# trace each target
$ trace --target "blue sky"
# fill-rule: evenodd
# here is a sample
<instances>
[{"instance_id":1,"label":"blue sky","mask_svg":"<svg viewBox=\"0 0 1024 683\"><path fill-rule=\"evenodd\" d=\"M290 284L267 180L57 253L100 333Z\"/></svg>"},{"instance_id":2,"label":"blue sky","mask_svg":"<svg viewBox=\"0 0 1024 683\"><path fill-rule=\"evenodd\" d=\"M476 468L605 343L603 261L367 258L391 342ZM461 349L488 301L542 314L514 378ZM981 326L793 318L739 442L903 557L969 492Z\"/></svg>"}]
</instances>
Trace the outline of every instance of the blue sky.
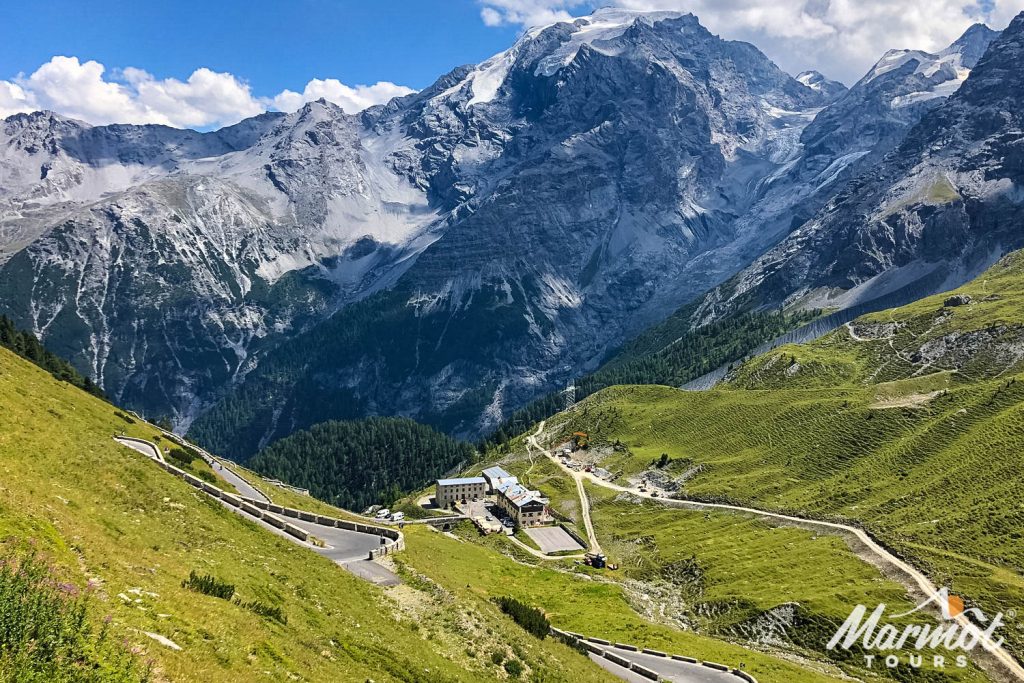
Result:
<instances>
[{"instance_id":1,"label":"blue sky","mask_svg":"<svg viewBox=\"0 0 1024 683\"><path fill-rule=\"evenodd\" d=\"M487 27L480 18L481 6L474 0L252 0L243 3L226 0L178 0L174 2L105 0L48 0L44 2L7 3L4 9L4 28L0 28L0 78L31 72L55 55L74 55L83 60L92 59L111 67L136 66L162 77L187 78L199 65L244 77L258 94L300 89L311 78L337 78L346 83L398 82L419 90L456 65L480 61L510 45L520 29L516 26Z\"/></svg>"},{"instance_id":2,"label":"blue sky","mask_svg":"<svg viewBox=\"0 0 1024 683\"><path fill-rule=\"evenodd\" d=\"M694 12L707 27L725 38L751 41L792 75L811 67L851 85L889 48L937 50L946 46L976 20L1001 29L1024 5L1022 0L666 0L144 0L50 0L6 4L0 32L0 118L19 112L47 109L92 123L153 123L209 130L272 109L292 112L308 100L326 97L351 113L425 87L457 65L479 62L511 45L524 28L588 14L598 4L637 10L669 9Z\"/></svg>"}]
</instances>

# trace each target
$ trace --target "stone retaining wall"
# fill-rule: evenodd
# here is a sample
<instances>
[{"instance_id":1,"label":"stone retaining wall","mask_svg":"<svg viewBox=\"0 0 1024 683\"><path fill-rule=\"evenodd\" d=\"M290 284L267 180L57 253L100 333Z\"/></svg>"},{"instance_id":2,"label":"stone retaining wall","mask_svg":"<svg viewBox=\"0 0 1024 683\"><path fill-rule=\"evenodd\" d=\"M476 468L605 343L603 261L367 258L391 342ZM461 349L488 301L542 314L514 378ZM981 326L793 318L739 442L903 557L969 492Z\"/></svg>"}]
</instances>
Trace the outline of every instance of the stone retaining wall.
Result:
<instances>
[{"instance_id":1,"label":"stone retaining wall","mask_svg":"<svg viewBox=\"0 0 1024 683\"><path fill-rule=\"evenodd\" d=\"M565 523L559 523L558 526L564 530L568 535L585 549L589 549L589 542Z\"/></svg>"}]
</instances>

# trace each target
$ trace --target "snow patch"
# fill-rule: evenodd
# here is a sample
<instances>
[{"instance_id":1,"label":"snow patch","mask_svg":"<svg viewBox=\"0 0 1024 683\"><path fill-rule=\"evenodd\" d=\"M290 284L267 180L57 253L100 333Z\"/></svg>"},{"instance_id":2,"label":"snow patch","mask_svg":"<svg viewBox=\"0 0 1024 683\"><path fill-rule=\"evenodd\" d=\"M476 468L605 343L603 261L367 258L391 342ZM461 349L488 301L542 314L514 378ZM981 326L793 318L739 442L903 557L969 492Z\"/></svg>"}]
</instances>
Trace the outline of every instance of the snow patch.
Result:
<instances>
[{"instance_id":1,"label":"snow patch","mask_svg":"<svg viewBox=\"0 0 1024 683\"><path fill-rule=\"evenodd\" d=\"M473 97L468 101L468 106L492 102L507 77L510 70L515 63L516 53L515 48L494 56L485 62L471 76Z\"/></svg>"},{"instance_id":2,"label":"snow patch","mask_svg":"<svg viewBox=\"0 0 1024 683\"><path fill-rule=\"evenodd\" d=\"M585 44L592 46L596 43L615 39L627 31L634 23L641 21L649 25L668 19L678 18L685 15L679 12L667 11L648 12L607 8L598 10L589 16L575 20L572 24L576 29L568 40L546 57L539 61L535 72L536 76L550 77L569 64L574 60L581 46ZM526 37L536 37L544 30L540 28L529 32Z\"/></svg>"}]
</instances>

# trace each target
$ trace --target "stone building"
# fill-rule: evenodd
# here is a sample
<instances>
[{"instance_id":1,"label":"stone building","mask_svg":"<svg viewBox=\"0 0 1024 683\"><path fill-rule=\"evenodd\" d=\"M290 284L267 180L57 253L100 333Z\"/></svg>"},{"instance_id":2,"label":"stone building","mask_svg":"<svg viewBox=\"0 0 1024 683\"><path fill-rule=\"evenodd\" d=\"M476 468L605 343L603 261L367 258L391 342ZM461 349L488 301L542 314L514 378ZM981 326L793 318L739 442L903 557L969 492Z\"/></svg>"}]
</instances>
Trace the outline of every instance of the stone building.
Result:
<instances>
[{"instance_id":1,"label":"stone building","mask_svg":"<svg viewBox=\"0 0 1024 683\"><path fill-rule=\"evenodd\" d=\"M535 526L551 521L547 509L548 499L544 498L539 491L530 490L516 482L506 484L497 490L497 503L515 522L519 526Z\"/></svg>"},{"instance_id":2,"label":"stone building","mask_svg":"<svg viewBox=\"0 0 1024 683\"><path fill-rule=\"evenodd\" d=\"M437 505L442 508L446 508L456 502L478 500L486 494L488 485L485 479L481 477L470 477L469 478L437 479L435 497Z\"/></svg>"}]
</instances>

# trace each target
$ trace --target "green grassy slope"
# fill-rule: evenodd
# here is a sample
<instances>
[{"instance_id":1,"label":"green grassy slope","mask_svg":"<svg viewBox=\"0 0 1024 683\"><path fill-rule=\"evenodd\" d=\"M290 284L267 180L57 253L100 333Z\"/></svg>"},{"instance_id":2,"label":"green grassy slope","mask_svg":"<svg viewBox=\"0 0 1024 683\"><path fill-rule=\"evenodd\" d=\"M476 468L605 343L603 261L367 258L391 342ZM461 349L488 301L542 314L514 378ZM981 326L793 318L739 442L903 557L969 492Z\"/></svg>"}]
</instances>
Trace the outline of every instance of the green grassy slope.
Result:
<instances>
[{"instance_id":1,"label":"green grassy slope","mask_svg":"<svg viewBox=\"0 0 1024 683\"><path fill-rule=\"evenodd\" d=\"M407 527L409 550L395 557L423 571L423 575L460 598L475 596L482 598L509 595L531 605L543 606L553 624L560 628L610 640L677 653L687 653L693 656L736 666L741 663L763 683L796 683L835 680L840 677L838 669L818 664L797 663L684 630L659 614L642 614L646 600L636 592L637 586L625 586L613 576L574 566L566 561L535 566L526 555L516 562L498 553L509 549L506 540L493 536L481 540L472 527L461 530L465 539L462 543L452 542L441 534L422 527Z\"/></svg>"},{"instance_id":2,"label":"green grassy slope","mask_svg":"<svg viewBox=\"0 0 1024 683\"><path fill-rule=\"evenodd\" d=\"M514 625L486 600L470 595L456 604L446 595L405 586L384 590L357 579L331 562L267 532L218 505L110 438L116 432L153 439L156 430L140 423L127 424L110 405L89 396L0 349L0 536L3 556L16 555L30 543L54 562L63 579L82 588L90 579L98 584L89 616L98 623L110 614L112 633L155 662L155 680L180 681L473 681L505 678L505 672L482 653L499 649L548 681L609 680L609 676L570 649L550 640L538 641ZM287 625L263 618L234 604L184 589L181 584L193 569L234 583L239 597L283 608ZM178 652L146 636L146 632L162 635L182 648Z\"/></svg>"},{"instance_id":3,"label":"green grassy slope","mask_svg":"<svg viewBox=\"0 0 1024 683\"><path fill-rule=\"evenodd\" d=\"M653 607L665 598L674 603L675 596L661 594L652 602L640 596L649 584L633 584L634 572L594 573L569 561L539 562L495 536L483 538L469 525L458 530L459 542L427 528L408 525L405 530L409 550L395 557L410 584L424 584L460 601L509 595L544 609L555 626L613 640L679 652L734 665L742 661L763 682L827 681L840 672L829 662L813 661L818 654L805 647L799 652L808 657L798 666L764 652L751 650L725 641L746 642L744 635L724 627L715 630L720 639L689 632L688 620L667 619ZM753 573L763 577L762 593L767 594L773 584L813 587L811 591L782 591L780 601L762 600L765 610L789 600L819 599L830 591L860 595L860 591L871 600L901 601L903 593L896 585L886 581L833 539L819 541L807 533L745 523L745 533L712 559L746 566L742 583L723 583L714 598L745 596ZM503 463L514 473L548 493L572 515L576 487L544 457L522 458ZM256 487L267 492L275 501L338 516L351 514L266 483L257 474L238 468ZM697 545L707 548L718 546L723 527L704 528L698 519L688 519L689 535L678 537L672 551ZM782 550L799 547L805 573L793 574L794 562L784 556ZM803 581L827 564L835 567L824 577ZM723 562L719 576L732 576ZM971 681L976 672L969 672L960 678ZM597 501L602 492L591 491Z\"/></svg>"},{"instance_id":4,"label":"green grassy slope","mask_svg":"<svg viewBox=\"0 0 1024 683\"><path fill-rule=\"evenodd\" d=\"M743 515L724 512L699 512L675 508L587 484L592 519L603 551L622 568L603 576L620 584L632 605L644 615L696 633L740 643L771 653L798 657L808 666L860 678L886 676L876 671L866 671L858 654L828 652L825 645L855 604L876 605L884 602L896 611L913 607L905 589L855 554L841 538L792 527L782 527ZM548 459L534 455L532 459L521 452L501 458L501 465L550 497L552 510L571 519L579 533L583 533L575 484ZM984 675L974 669L950 672L936 680L982 680ZM623 451L620 457L608 456L608 463L627 464L635 455ZM525 556L523 562L538 562Z\"/></svg>"},{"instance_id":5,"label":"green grassy slope","mask_svg":"<svg viewBox=\"0 0 1024 683\"><path fill-rule=\"evenodd\" d=\"M742 314L733 319L712 323L696 329L690 329L697 304L686 305L661 323L646 330L618 350L596 370L574 380L577 401L610 386L621 384L661 384L679 386L725 364L742 358L758 346L816 317L816 312L785 314L778 312L759 312ZM518 432L558 413L565 405L565 395L557 391L535 399L506 418L488 439L490 443L504 446Z\"/></svg>"},{"instance_id":6,"label":"green grassy slope","mask_svg":"<svg viewBox=\"0 0 1024 683\"><path fill-rule=\"evenodd\" d=\"M668 453L682 497L733 502L815 517L859 523L943 584L981 606L987 612L1017 610L1024 601L1024 498L1019 485L1024 459L1024 375L1016 352L1024 323L1024 258L1015 253L957 293L971 297L968 304L944 307L948 294L859 319L851 325L856 338L845 327L809 345L785 347L747 363L727 387L707 392L686 392L655 386L615 387L595 395L550 423L559 432L589 431L597 445L620 443L619 450L610 449L603 465L628 479ZM1013 626L1004 633L1017 653L1024 652L1024 632Z\"/></svg>"},{"instance_id":7,"label":"green grassy slope","mask_svg":"<svg viewBox=\"0 0 1024 683\"><path fill-rule=\"evenodd\" d=\"M747 363L732 381L734 387L752 388L836 387L846 384L871 385L897 380L950 373L950 380L957 383L971 383L1024 369L1024 253L1018 252L1006 257L974 281L952 292L929 297L899 308L867 315L811 344L784 346ZM945 305L946 301L960 297L959 305Z\"/></svg>"},{"instance_id":8,"label":"green grassy slope","mask_svg":"<svg viewBox=\"0 0 1024 683\"><path fill-rule=\"evenodd\" d=\"M501 546L461 541L423 527L407 527L408 551L395 556L404 585L386 589L367 584L327 561L240 518L110 439L116 432L154 440L157 429L122 419L113 407L60 382L10 354L0 352L0 555L11 556L30 542L54 562L63 579L83 587L90 579L98 583L89 615L97 623L109 614L111 633L154 663L155 681L459 681L508 680L495 658L523 662L523 681L604 681L613 679L576 652L554 641L538 641L503 616L489 599L510 594L545 610L557 626L746 666L764 683L818 683L835 678L788 661L666 625L637 613L624 586L597 580L565 561L556 568L537 568L508 557ZM231 603L184 589L182 583L192 569L234 583L239 597L281 607L288 624L261 617ZM279 502L331 512L330 506L258 481ZM144 635L148 632L166 637L182 648L177 652Z\"/></svg>"},{"instance_id":9,"label":"green grassy slope","mask_svg":"<svg viewBox=\"0 0 1024 683\"><path fill-rule=\"evenodd\" d=\"M747 516L724 512L701 512L668 507L657 502L624 499L605 489L590 487L593 518L603 549L621 563L628 581L643 581L652 595L676 596L676 603L668 602L678 620L702 633L787 651L809 659L830 662L857 679L877 674L863 669L863 652L829 652L825 646L855 605L888 604L895 613L914 607L902 586L884 577L875 567L857 557L842 538L790 527L777 527ZM948 671L942 680L982 680L980 671Z\"/></svg>"}]
</instances>

